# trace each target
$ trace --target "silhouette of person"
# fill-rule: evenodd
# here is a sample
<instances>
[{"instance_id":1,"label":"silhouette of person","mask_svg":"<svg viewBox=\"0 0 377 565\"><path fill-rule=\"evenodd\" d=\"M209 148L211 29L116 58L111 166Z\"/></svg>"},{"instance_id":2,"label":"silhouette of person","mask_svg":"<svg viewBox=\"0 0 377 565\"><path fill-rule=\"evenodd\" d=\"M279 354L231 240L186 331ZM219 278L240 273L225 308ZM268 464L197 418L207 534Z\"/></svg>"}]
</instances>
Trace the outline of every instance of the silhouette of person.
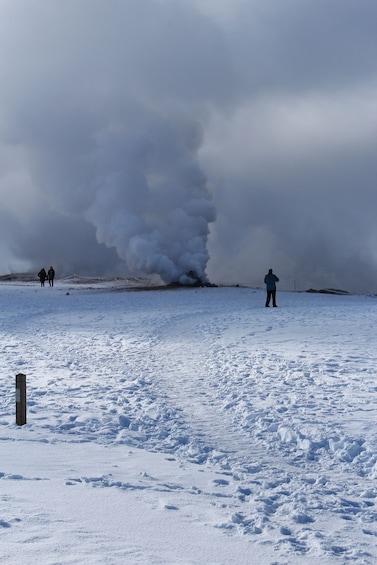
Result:
<instances>
[{"instance_id":1,"label":"silhouette of person","mask_svg":"<svg viewBox=\"0 0 377 565\"><path fill-rule=\"evenodd\" d=\"M55 272L55 271L53 267L54 266L50 266L49 270L48 271L48 276L49 286L52 287L53 287Z\"/></svg>"},{"instance_id":2,"label":"silhouette of person","mask_svg":"<svg viewBox=\"0 0 377 565\"><path fill-rule=\"evenodd\" d=\"M266 274L264 278L264 282L266 285L267 296L266 297L266 302L265 306L269 308L270 301L272 297L273 304L273 307L277 307L276 300L276 284L279 280L279 278L274 274L272 269L269 269L268 273Z\"/></svg>"},{"instance_id":3,"label":"silhouette of person","mask_svg":"<svg viewBox=\"0 0 377 565\"><path fill-rule=\"evenodd\" d=\"M43 267L38 274L39 280L40 278L41 287L44 286L45 281L47 277L47 274L45 269Z\"/></svg>"}]
</instances>

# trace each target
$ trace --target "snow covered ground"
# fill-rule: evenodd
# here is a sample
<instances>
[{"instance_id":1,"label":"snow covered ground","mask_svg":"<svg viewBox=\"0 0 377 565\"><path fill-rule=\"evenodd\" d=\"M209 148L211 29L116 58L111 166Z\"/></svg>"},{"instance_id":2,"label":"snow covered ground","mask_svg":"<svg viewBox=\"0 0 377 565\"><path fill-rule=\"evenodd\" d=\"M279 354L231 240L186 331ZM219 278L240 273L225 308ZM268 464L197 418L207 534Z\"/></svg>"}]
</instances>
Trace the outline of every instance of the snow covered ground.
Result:
<instances>
[{"instance_id":1,"label":"snow covered ground","mask_svg":"<svg viewBox=\"0 0 377 565\"><path fill-rule=\"evenodd\" d=\"M80 285L58 280L53 288L17 281L0 284L0 349L1 353L0 424L0 560L3 565L102 564L199 565L377 563L377 297L278 292L278 309L264 308L264 291L245 288L207 288L142 291L127 291L99 285ZM22 372L27 378L27 425L15 425L15 374Z\"/></svg>"}]
</instances>

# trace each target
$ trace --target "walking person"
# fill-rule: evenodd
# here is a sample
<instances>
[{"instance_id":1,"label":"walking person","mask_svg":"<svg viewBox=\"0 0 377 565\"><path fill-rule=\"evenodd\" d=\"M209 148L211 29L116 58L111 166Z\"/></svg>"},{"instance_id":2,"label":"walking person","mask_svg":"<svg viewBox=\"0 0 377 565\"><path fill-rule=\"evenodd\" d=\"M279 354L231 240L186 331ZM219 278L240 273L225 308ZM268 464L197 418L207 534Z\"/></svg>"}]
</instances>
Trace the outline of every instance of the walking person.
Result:
<instances>
[{"instance_id":1,"label":"walking person","mask_svg":"<svg viewBox=\"0 0 377 565\"><path fill-rule=\"evenodd\" d=\"M267 294L265 307L269 307L270 301L272 297L273 307L277 307L276 300L276 282L279 282L279 278L274 274L272 269L269 269L268 273L266 274L264 278L264 283L266 284L266 288Z\"/></svg>"},{"instance_id":2,"label":"walking person","mask_svg":"<svg viewBox=\"0 0 377 565\"><path fill-rule=\"evenodd\" d=\"M46 281L47 275L46 271L43 267L38 274L39 280L40 278L41 287L44 287L45 279Z\"/></svg>"},{"instance_id":3,"label":"walking person","mask_svg":"<svg viewBox=\"0 0 377 565\"><path fill-rule=\"evenodd\" d=\"M52 287L53 287L54 279L55 275L55 271L53 267L54 266L50 266L49 270L48 271L48 276L49 286Z\"/></svg>"}]
</instances>

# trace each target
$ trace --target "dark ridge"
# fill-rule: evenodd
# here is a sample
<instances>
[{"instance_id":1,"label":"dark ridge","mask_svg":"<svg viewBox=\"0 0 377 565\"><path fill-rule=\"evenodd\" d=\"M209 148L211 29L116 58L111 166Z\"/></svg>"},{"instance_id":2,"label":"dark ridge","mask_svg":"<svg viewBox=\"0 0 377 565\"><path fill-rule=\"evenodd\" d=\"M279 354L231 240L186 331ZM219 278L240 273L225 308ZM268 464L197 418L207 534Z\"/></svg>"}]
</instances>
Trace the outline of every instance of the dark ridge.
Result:
<instances>
[{"instance_id":1,"label":"dark ridge","mask_svg":"<svg viewBox=\"0 0 377 565\"><path fill-rule=\"evenodd\" d=\"M347 295L351 294L347 291L338 289L332 289L332 288L316 290L311 288L312 289L309 289L305 292L312 293L332 294L341 295Z\"/></svg>"}]
</instances>

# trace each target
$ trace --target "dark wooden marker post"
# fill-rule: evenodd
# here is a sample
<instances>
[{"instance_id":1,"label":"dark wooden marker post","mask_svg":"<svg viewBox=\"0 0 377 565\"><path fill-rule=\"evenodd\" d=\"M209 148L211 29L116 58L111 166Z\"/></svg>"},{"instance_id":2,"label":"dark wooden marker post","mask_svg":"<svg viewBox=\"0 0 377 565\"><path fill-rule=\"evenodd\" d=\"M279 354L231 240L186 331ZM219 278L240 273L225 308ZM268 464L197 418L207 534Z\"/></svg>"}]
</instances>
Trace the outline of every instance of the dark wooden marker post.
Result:
<instances>
[{"instance_id":1,"label":"dark wooden marker post","mask_svg":"<svg viewBox=\"0 0 377 565\"><path fill-rule=\"evenodd\" d=\"M26 375L20 373L16 375L16 424L21 426L26 424Z\"/></svg>"}]
</instances>

